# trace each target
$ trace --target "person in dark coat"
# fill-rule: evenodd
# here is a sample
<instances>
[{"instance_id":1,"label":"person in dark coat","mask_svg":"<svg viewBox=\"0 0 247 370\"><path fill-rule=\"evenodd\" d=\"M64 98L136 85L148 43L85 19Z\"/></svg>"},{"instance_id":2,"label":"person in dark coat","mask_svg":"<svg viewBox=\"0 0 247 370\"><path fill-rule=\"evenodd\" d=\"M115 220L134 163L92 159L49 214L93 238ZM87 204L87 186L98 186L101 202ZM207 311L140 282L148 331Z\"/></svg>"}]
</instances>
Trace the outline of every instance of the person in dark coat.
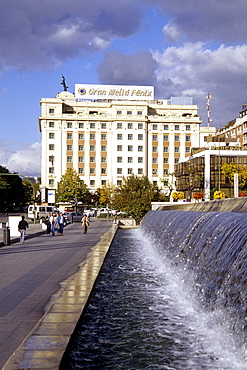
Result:
<instances>
[{"instance_id":1,"label":"person in dark coat","mask_svg":"<svg viewBox=\"0 0 247 370\"><path fill-rule=\"evenodd\" d=\"M50 234L51 232L51 224L50 219L51 215L49 212L45 220L45 222L47 229L47 234Z\"/></svg>"},{"instance_id":2,"label":"person in dark coat","mask_svg":"<svg viewBox=\"0 0 247 370\"><path fill-rule=\"evenodd\" d=\"M20 233L20 242L24 243L25 240L26 230L29 226L27 221L25 220L25 216L21 216L21 220L18 225L18 230Z\"/></svg>"}]
</instances>

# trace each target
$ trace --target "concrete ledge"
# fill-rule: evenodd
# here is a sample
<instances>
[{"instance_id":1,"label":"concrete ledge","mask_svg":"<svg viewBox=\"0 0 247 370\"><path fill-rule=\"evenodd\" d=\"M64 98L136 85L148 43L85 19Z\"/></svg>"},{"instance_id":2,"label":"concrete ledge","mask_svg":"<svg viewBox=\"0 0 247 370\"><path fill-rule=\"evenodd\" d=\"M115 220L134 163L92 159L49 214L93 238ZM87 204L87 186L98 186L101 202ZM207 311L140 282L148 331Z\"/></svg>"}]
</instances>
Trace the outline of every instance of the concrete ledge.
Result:
<instances>
[{"instance_id":1,"label":"concrete ledge","mask_svg":"<svg viewBox=\"0 0 247 370\"><path fill-rule=\"evenodd\" d=\"M162 211L175 210L184 211L207 212L247 212L247 197L242 197L240 198L231 198L216 200L205 202L197 202L189 203L191 202L179 203L174 202L172 203L167 203L167 205L163 204L157 207L156 210Z\"/></svg>"},{"instance_id":2,"label":"concrete ledge","mask_svg":"<svg viewBox=\"0 0 247 370\"><path fill-rule=\"evenodd\" d=\"M93 288L117 229L118 225L113 225L108 232L103 235L100 242L95 245L91 250L86 259L79 267L79 271L72 276L61 283L61 288L56 294L52 296L50 301L46 308L46 312L30 334L26 338L18 349L10 358L4 366L2 370L33 369L39 369L58 370L60 362L79 319L85 307L90 294Z\"/></svg>"}]
</instances>

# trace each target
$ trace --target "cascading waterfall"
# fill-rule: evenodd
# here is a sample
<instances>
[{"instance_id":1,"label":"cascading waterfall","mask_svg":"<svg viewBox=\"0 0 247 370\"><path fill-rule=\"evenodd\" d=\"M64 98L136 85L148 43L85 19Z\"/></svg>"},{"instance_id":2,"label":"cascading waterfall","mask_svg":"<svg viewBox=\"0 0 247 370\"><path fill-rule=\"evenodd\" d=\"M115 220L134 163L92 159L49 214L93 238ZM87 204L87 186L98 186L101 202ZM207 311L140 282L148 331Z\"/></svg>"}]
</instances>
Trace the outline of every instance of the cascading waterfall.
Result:
<instances>
[{"instance_id":1,"label":"cascading waterfall","mask_svg":"<svg viewBox=\"0 0 247 370\"><path fill-rule=\"evenodd\" d=\"M114 369L135 370L143 369L190 370L243 370L247 369L246 347L246 294L247 264L246 260L247 216L243 213L224 212L220 213L213 212L151 211L144 218L138 230L119 230L113 242L86 312L64 358L61 369L90 369L110 370Z\"/></svg>"}]
</instances>

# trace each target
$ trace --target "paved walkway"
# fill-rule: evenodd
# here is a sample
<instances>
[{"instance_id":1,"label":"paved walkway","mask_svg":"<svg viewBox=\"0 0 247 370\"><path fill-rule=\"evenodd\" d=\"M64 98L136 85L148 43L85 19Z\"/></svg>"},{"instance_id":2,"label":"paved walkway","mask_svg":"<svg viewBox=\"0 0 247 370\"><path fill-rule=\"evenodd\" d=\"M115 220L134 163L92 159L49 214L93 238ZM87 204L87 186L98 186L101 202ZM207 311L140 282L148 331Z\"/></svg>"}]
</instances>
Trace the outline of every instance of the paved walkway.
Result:
<instances>
[{"instance_id":1,"label":"paved walkway","mask_svg":"<svg viewBox=\"0 0 247 370\"><path fill-rule=\"evenodd\" d=\"M42 233L26 240L24 244L16 242L0 248L0 369L12 370L17 369L58 369L58 365L95 281L117 227L110 221L93 219L88 230L88 234L84 235L80 223L75 223L67 226L64 231L64 236L53 236ZM18 352L12 355L18 348Z\"/></svg>"}]
</instances>

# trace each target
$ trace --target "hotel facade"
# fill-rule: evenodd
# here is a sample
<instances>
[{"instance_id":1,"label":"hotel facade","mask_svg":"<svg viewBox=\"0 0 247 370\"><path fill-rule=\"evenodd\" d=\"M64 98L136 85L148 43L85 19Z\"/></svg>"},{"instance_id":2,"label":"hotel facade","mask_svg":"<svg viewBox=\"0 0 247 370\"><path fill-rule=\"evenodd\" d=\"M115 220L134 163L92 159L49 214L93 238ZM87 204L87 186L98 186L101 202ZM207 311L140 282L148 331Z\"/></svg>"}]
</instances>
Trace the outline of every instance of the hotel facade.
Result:
<instances>
[{"instance_id":1,"label":"hotel facade","mask_svg":"<svg viewBox=\"0 0 247 370\"><path fill-rule=\"evenodd\" d=\"M73 168L92 192L105 185L121 185L123 179L133 174L139 176L147 175L151 182L163 187L161 179L167 179L170 183L175 181L173 174L175 170L175 165L189 156L192 148L198 148L204 146L206 136L215 134L215 128L200 127L201 121L198 115L198 105L193 105L192 98L172 98L165 100L154 100L154 87L147 86L75 85L75 93L64 91L57 94L55 98L42 98L39 121L42 143L41 172L41 185L43 189L56 189L59 181L68 168Z\"/></svg>"}]
</instances>

